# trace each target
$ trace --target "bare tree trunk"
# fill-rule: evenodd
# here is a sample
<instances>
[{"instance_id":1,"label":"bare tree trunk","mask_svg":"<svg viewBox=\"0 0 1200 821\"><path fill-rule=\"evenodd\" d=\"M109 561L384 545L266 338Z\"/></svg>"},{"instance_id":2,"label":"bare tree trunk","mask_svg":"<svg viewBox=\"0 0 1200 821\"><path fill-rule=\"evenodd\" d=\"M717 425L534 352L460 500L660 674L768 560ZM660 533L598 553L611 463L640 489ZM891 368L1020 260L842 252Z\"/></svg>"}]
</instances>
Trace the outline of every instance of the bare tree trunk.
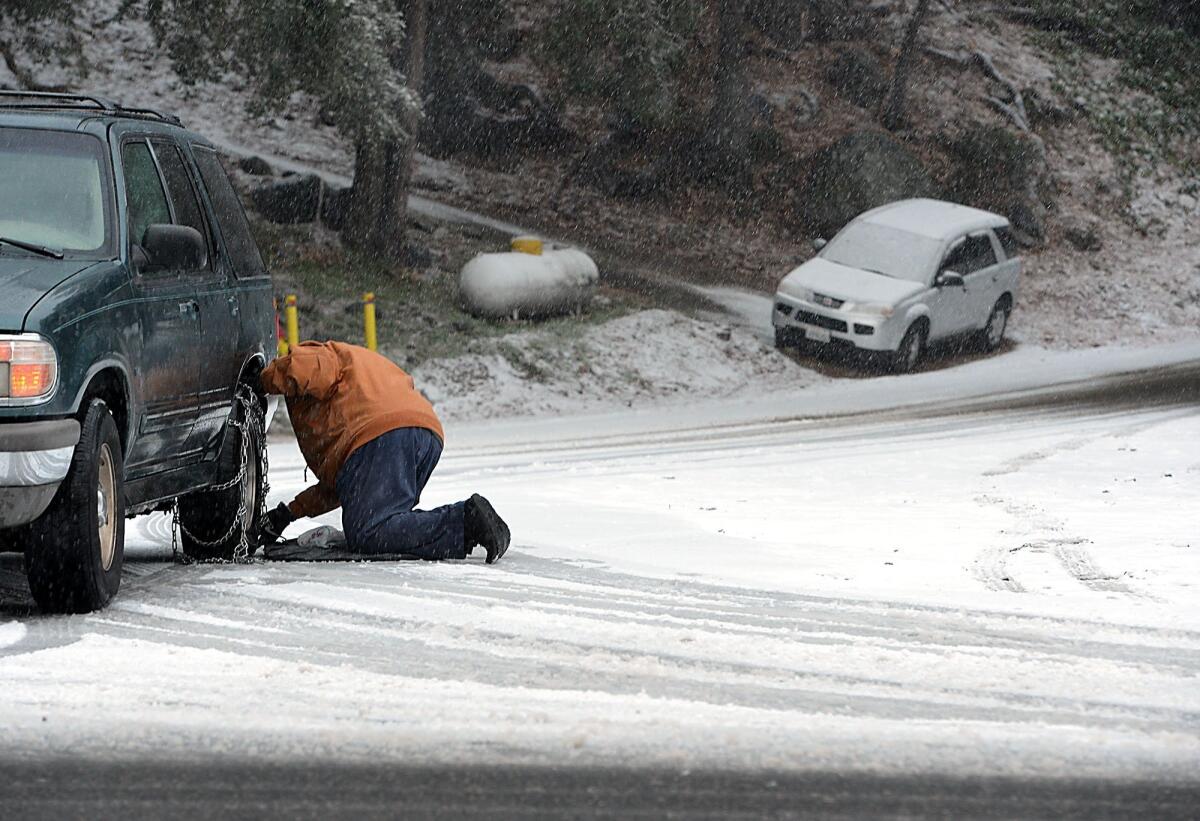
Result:
<instances>
[{"instance_id":1,"label":"bare tree trunk","mask_svg":"<svg viewBox=\"0 0 1200 821\"><path fill-rule=\"evenodd\" d=\"M396 147L392 161L393 183L389 194L394 222L386 240L392 257L399 258L406 248L407 203L422 118L421 99L423 95L429 14L429 0L405 0L406 41L403 59L403 68L409 89L416 99L413 106L406 109L404 120L405 135Z\"/></svg>"},{"instance_id":2,"label":"bare tree trunk","mask_svg":"<svg viewBox=\"0 0 1200 821\"><path fill-rule=\"evenodd\" d=\"M405 135L387 140L360 140L355 147L355 171L348 217L343 237L352 245L380 258L398 260L403 258L406 245L407 203L421 115L418 101L418 106L406 108L402 115ZM406 38L403 49L397 51L396 68L404 73L410 91L419 102L424 80L425 40L428 28L428 0L401 0L405 14Z\"/></svg>"},{"instance_id":3,"label":"bare tree trunk","mask_svg":"<svg viewBox=\"0 0 1200 821\"><path fill-rule=\"evenodd\" d=\"M905 120L906 110L906 98L909 75L921 26L929 8L929 0L917 0L917 5L909 21L895 67L889 91L885 99L881 112L881 121L887 130L897 130Z\"/></svg>"},{"instance_id":4,"label":"bare tree trunk","mask_svg":"<svg viewBox=\"0 0 1200 821\"><path fill-rule=\"evenodd\" d=\"M750 161L749 149L752 118L749 106L749 89L743 63L745 48L745 0L716 0L718 33L714 97L710 123L710 128L718 174L736 187L741 187L748 182Z\"/></svg>"}]
</instances>

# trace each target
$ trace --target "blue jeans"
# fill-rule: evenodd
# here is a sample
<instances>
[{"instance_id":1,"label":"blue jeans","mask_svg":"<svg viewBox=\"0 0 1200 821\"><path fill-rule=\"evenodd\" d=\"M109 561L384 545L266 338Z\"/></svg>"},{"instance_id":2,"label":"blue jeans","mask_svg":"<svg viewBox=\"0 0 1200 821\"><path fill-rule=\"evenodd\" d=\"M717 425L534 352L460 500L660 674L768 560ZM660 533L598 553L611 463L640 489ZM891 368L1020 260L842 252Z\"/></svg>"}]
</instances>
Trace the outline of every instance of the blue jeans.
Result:
<instances>
[{"instance_id":1,"label":"blue jeans","mask_svg":"<svg viewBox=\"0 0 1200 821\"><path fill-rule=\"evenodd\" d=\"M377 437L353 452L337 474L336 491L343 508L343 528L350 550L364 554L407 554L426 559L460 559L465 557L464 534L464 502L457 503L427 511L413 510L440 457L443 446L437 436L424 428L400 428Z\"/></svg>"}]
</instances>

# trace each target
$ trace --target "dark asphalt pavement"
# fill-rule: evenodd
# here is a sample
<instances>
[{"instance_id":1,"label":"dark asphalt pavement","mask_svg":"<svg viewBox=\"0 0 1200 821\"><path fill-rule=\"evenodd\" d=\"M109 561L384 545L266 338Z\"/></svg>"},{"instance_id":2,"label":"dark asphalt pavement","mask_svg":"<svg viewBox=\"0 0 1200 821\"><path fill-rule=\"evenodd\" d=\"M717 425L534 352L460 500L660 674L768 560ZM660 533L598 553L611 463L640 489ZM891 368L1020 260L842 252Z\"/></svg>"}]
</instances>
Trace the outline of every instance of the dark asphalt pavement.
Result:
<instances>
[{"instance_id":1,"label":"dark asphalt pavement","mask_svg":"<svg viewBox=\"0 0 1200 821\"><path fill-rule=\"evenodd\" d=\"M931 776L891 777L822 773L807 774L637 771L615 769L462 767L458 769L327 764L127 764L75 761L38 763L0 762L0 817L8 819L233 819L237 818L348 819L398 818L419 819L669 818L787 818L832 819L884 818L1007 819L1195 819L1200 811L1200 780L1186 784L1121 783L1086 781L950 778Z\"/></svg>"}]
</instances>

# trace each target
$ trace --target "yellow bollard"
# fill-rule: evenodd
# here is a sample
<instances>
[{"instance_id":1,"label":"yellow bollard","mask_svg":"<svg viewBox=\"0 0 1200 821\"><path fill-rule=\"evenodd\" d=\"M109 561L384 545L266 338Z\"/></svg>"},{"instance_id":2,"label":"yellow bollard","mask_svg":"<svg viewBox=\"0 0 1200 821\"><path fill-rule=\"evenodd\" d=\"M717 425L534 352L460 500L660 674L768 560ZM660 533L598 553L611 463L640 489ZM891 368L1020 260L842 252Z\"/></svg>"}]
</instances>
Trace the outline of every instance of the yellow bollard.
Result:
<instances>
[{"instance_id":1,"label":"yellow bollard","mask_svg":"<svg viewBox=\"0 0 1200 821\"><path fill-rule=\"evenodd\" d=\"M275 321L275 325L277 344L277 355L280 357L287 356L289 352L289 347L284 337L278 306L278 300L273 298L273 310Z\"/></svg>"},{"instance_id":2,"label":"yellow bollard","mask_svg":"<svg viewBox=\"0 0 1200 821\"><path fill-rule=\"evenodd\" d=\"M368 292L363 295L364 326L365 346L371 351L377 351L377 332L376 319L375 296L373 292Z\"/></svg>"},{"instance_id":3,"label":"yellow bollard","mask_svg":"<svg viewBox=\"0 0 1200 821\"><path fill-rule=\"evenodd\" d=\"M287 333L287 343L290 349L294 349L299 343L299 326L298 319L297 298L295 294L291 294L286 297L285 304L286 325Z\"/></svg>"}]
</instances>

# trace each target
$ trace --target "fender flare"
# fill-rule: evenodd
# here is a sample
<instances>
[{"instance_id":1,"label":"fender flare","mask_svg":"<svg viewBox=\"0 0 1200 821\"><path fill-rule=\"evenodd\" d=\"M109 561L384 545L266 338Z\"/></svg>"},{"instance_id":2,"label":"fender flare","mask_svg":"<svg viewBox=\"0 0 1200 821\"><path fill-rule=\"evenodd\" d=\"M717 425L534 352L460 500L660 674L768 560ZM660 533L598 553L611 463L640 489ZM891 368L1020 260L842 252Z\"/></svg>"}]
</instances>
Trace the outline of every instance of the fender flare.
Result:
<instances>
[{"instance_id":1,"label":"fender flare","mask_svg":"<svg viewBox=\"0 0 1200 821\"><path fill-rule=\"evenodd\" d=\"M134 440L140 414L135 410L141 406L140 397L136 395L135 383L130 377L131 370L126 359L117 353L109 353L106 357L96 361L89 367L71 404L70 413L75 416L80 412L84 398L98 374L106 370L115 370L119 375L125 395L126 403L126 430L123 439L127 449Z\"/></svg>"},{"instance_id":2,"label":"fender flare","mask_svg":"<svg viewBox=\"0 0 1200 821\"><path fill-rule=\"evenodd\" d=\"M927 305L923 304L917 304L912 306L905 312L903 323L905 332L916 322L921 319L925 319L927 322L931 322L931 313Z\"/></svg>"}]
</instances>

